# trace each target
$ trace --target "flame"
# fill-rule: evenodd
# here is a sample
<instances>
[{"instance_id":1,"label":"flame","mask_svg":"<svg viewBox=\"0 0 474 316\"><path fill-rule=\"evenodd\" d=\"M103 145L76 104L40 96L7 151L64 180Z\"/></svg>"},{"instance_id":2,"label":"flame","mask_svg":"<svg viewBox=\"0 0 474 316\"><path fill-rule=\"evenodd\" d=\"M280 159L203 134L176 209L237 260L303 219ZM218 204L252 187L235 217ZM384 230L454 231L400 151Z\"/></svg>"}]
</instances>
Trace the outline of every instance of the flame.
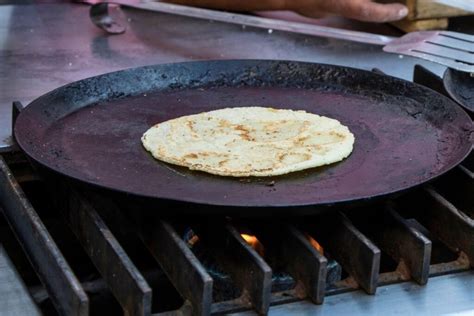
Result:
<instances>
[{"instance_id":1,"label":"flame","mask_svg":"<svg viewBox=\"0 0 474 316\"><path fill-rule=\"evenodd\" d=\"M245 234L241 234L242 238L250 245L253 247L258 241L258 238L257 240L256 236Z\"/></svg>"},{"instance_id":2,"label":"flame","mask_svg":"<svg viewBox=\"0 0 474 316\"><path fill-rule=\"evenodd\" d=\"M241 234L241 237L255 250L262 256L263 256L264 252L264 248L262 244L259 241L256 236L252 235L245 234Z\"/></svg>"},{"instance_id":3,"label":"flame","mask_svg":"<svg viewBox=\"0 0 474 316\"><path fill-rule=\"evenodd\" d=\"M324 254L324 251L322 246L313 238L310 235L306 234L306 237L312 246L322 254Z\"/></svg>"},{"instance_id":4,"label":"flame","mask_svg":"<svg viewBox=\"0 0 474 316\"><path fill-rule=\"evenodd\" d=\"M188 244L191 248L192 247L199 241L199 237L196 235L194 235L189 239Z\"/></svg>"}]
</instances>

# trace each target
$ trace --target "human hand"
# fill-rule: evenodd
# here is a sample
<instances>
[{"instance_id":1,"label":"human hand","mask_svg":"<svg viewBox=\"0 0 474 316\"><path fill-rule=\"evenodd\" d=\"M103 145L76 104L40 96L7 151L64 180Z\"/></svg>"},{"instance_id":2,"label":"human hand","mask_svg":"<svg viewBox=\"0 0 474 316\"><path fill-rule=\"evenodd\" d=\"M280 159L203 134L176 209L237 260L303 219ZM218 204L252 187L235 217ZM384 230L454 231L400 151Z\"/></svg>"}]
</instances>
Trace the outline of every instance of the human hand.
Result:
<instances>
[{"instance_id":1,"label":"human hand","mask_svg":"<svg viewBox=\"0 0 474 316\"><path fill-rule=\"evenodd\" d=\"M188 5L233 11L253 11L276 10L291 10L308 17L322 17L328 15L338 15L363 21L376 22L385 22L399 20L406 16L409 13L407 7L399 3L382 4L373 2L372 0L257 0L259 1L251 0L162 0L162 1L179 4Z\"/></svg>"},{"instance_id":2,"label":"human hand","mask_svg":"<svg viewBox=\"0 0 474 316\"><path fill-rule=\"evenodd\" d=\"M386 22L399 20L405 17L408 13L408 8L400 3L394 3L384 4L376 3L371 0L303 0L299 1L294 1L294 6L290 9L302 15L315 18L330 15L338 15L362 21L373 22Z\"/></svg>"},{"instance_id":3,"label":"human hand","mask_svg":"<svg viewBox=\"0 0 474 316\"><path fill-rule=\"evenodd\" d=\"M371 22L387 22L400 20L408 14L408 8L400 3L392 3L384 4L376 3L371 0L306 0L302 1L295 1L300 3L298 6L293 8L294 11L302 15L315 18L330 15L338 15L357 20Z\"/></svg>"}]
</instances>

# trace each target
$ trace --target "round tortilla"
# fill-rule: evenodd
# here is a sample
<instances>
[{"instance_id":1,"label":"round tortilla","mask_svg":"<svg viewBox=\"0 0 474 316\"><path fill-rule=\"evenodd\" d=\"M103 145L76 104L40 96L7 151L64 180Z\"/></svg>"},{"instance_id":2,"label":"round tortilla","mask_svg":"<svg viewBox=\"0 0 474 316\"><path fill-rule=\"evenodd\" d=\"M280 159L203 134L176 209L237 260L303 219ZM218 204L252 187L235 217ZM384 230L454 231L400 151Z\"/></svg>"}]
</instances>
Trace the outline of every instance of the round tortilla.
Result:
<instances>
[{"instance_id":1,"label":"round tortilla","mask_svg":"<svg viewBox=\"0 0 474 316\"><path fill-rule=\"evenodd\" d=\"M227 108L178 118L160 123L150 128L142 137L143 146L157 159L169 163L222 176L244 177L253 176L276 176L338 162L349 156L353 149L354 135L337 120L302 111L284 110L262 107Z\"/></svg>"}]
</instances>

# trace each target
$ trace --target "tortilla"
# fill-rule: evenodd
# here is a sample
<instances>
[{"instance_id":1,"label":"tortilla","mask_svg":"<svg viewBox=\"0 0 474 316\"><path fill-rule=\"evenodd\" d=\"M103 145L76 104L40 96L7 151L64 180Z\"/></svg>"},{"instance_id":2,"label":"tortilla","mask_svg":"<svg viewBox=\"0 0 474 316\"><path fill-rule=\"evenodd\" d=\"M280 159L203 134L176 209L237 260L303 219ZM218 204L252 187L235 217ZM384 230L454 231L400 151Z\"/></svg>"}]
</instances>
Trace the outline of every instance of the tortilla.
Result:
<instances>
[{"instance_id":1,"label":"tortilla","mask_svg":"<svg viewBox=\"0 0 474 316\"><path fill-rule=\"evenodd\" d=\"M228 108L176 118L157 124L144 133L141 140L144 147L158 160L221 176L243 177L256 176L261 177L282 175L302 170L330 164L343 160L351 154L355 138L348 128L336 120L303 111L284 110L262 107L239 107Z\"/></svg>"}]
</instances>

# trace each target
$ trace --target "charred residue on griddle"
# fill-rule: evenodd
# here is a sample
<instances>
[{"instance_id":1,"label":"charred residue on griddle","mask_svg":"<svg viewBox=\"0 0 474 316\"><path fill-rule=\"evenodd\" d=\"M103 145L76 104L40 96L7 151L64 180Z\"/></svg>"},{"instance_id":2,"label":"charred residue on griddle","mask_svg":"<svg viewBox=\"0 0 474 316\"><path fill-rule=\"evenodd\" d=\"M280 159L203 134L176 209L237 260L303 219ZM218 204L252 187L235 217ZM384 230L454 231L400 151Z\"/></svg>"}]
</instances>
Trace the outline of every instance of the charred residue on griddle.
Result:
<instances>
[{"instance_id":1,"label":"charred residue on griddle","mask_svg":"<svg viewBox=\"0 0 474 316\"><path fill-rule=\"evenodd\" d=\"M270 187L274 187L277 182L273 179L264 178L256 177L250 178L252 177L248 177L246 178L239 178L239 182L247 184L259 184Z\"/></svg>"}]
</instances>

